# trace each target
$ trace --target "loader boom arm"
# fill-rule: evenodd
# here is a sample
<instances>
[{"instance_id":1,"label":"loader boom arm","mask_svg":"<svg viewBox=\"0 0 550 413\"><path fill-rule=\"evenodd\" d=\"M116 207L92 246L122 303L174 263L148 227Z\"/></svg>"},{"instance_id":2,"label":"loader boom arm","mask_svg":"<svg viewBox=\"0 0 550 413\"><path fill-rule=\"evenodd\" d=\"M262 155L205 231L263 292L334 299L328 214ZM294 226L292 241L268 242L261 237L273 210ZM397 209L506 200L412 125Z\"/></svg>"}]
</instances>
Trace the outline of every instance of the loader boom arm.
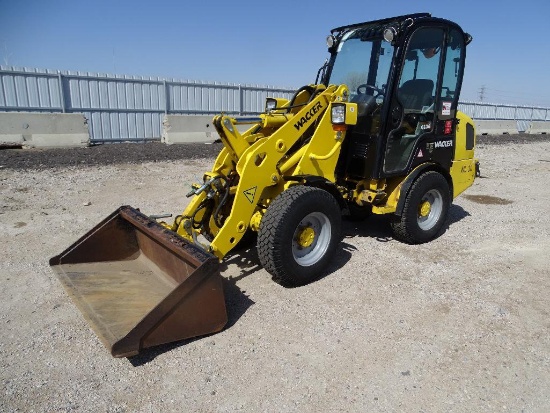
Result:
<instances>
[{"instance_id":1,"label":"loader boom arm","mask_svg":"<svg viewBox=\"0 0 550 413\"><path fill-rule=\"evenodd\" d=\"M231 204L221 226L219 220L207 216L218 209L224 197L219 190L219 184L210 184L210 188L194 197L181 216L175 219L172 230L197 243L199 233L213 238L207 249L221 259L237 244L248 229L257 230L262 215L272 199L294 182L288 179L293 176L312 175L322 177L331 182L335 182L334 171L345 131L333 131L329 109L332 102L346 102L348 94L346 86L330 86L316 85L314 94L305 96L306 101L299 107L285 107L260 115L254 125L242 135L235 126L240 120L226 116L216 116L214 122L224 146L211 171L205 174L205 183L217 177L231 187L224 189L230 193ZM349 121L356 122L355 104L347 103L350 114ZM199 219L202 224L199 229Z\"/></svg>"}]
</instances>

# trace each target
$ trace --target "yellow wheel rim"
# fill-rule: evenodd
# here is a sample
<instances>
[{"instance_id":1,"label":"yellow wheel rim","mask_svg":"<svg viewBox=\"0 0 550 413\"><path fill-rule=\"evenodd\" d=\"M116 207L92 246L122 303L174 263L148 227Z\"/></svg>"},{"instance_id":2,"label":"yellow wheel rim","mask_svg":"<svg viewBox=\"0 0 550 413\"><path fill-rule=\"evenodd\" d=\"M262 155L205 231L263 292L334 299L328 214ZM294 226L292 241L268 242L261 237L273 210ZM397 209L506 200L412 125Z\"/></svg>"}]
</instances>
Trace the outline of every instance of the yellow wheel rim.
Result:
<instances>
[{"instance_id":1,"label":"yellow wheel rim","mask_svg":"<svg viewBox=\"0 0 550 413\"><path fill-rule=\"evenodd\" d=\"M426 217L430 214L431 208L431 203L428 201L426 201L421 204L419 211L421 217Z\"/></svg>"},{"instance_id":2,"label":"yellow wheel rim","mask_svg":"<svg viewBox=\"0 0 550 413\"><path fill-rule=\"evenodd\" d=\"M298 235L298 240L297 238L298 245L302 248L306 248L312 245L313 242L315 238L315 232L311 227L307 227L303 229L302 229Z\"/></svg>"}]
</instances>

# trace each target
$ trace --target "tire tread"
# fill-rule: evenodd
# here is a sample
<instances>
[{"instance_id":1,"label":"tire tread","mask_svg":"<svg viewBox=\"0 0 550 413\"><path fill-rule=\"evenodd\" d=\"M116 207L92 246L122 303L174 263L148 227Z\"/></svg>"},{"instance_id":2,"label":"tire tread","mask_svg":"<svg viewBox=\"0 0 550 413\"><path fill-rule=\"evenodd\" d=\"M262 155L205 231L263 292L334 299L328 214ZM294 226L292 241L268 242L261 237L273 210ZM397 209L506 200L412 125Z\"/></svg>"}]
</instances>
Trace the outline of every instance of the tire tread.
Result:
<instances>
[{"instance_id":1,"label":"tire tread","mask_svg":"<svg viewBox=\"0 0 550 413\"><path fill-rule=\"evenodd\" d=\"M289 271L285 261L293 258L284 256L279 252L283 251L285 246L281 244L286 241L281 237L281 233L289 217L299 200L301 198L307 195L319 198L319 203L332 203L336 208L340 209L334 197L326 191L318 188L301 185L297 185L291 187L280 194L273 201L268 208L262 219L258 235L257 246L258 257L263 266L272 276L274 281L284 286L290 287L302 285L312 281L313 279L304 280L297 277ZM340 228L332 228L334 232L332 236L340 243Z\"/></svg>"},{"instance_id":2,"label":"tire tread","mask_svg":"<svg viewBox=\"0 0 550 413\"><path fill-rule=\"evenodd\" d=\"M416 211L413 214L410 209L417 208L413 204L415 195L421 186L426 185L426 182L431 183L431 182L443 184L447 191L449 190L446 179L437 171L429 171L420 175L415 181L407 194L402 212L400 216L394 218L391 222L392 229L395 239L408 244L420 244L428 241L419 238L415 231L418 226L417 222ZM432 238L435 238L447 219L450 202L450 193L448 193L449 198L445 198L445 194L443 194L445 206L444 204L441 221L436 225L439 227Z\"/></svg>"}]
</instances>

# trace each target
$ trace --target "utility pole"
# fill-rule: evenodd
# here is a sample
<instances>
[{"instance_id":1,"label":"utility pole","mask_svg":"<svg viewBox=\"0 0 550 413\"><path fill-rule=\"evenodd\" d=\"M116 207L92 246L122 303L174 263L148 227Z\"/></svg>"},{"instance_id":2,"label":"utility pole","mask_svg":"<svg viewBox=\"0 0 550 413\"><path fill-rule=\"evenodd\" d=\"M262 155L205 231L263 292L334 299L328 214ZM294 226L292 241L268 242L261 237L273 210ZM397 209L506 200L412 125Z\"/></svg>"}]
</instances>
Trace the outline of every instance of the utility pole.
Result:
<instances>
[{"instance_id":1,"label":"utility pole","mask_svg":"<svg viewBox=\"0 0 550 413\"><path fill-rule=\"evenodd\" d=\"M480 102L483 102L485 95L486 86L484 85L482 85L479 91L479 98Z\"/></svg>"}]
</instances>

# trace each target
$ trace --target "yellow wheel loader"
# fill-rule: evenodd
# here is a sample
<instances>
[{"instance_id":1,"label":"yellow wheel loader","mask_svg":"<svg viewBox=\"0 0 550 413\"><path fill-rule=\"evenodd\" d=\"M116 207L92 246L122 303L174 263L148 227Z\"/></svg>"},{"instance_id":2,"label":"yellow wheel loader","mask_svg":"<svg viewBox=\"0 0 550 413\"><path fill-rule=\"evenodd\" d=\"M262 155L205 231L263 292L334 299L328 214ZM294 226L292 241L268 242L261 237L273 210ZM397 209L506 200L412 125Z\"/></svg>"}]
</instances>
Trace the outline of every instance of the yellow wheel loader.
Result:
<instances>
[{"instance_id":1,"label":"yellow wheel loader","mask_svg":"<svg viewBox=\"0 0 550 413\"><path fill-rule=\"evenodd\" d=\"M291 99L267 98L265 112L254 117L215 116L213 122L223 146L210 171L189 191L190 204L170 223L157 221L158 217L148 217L128 206L122 207L50 262L66 289L114 356L130 356L147 347L222 330L227 319L218 263L240 243L256 235L259 260L276 281L286 286L299 286L317 279L326 269L341 241L341 218L362 219L371 214L387 214L396 239L411 244L428 242L439 235L446 221L452 200L473 183L478 161L474 158L475 132L472 120L457 110L466 56L466 47L472 39L457 24L422 13L334 28L327 39L329 57L318 73L315 83L298 89Z\"/></svg>"}]
</instances>

